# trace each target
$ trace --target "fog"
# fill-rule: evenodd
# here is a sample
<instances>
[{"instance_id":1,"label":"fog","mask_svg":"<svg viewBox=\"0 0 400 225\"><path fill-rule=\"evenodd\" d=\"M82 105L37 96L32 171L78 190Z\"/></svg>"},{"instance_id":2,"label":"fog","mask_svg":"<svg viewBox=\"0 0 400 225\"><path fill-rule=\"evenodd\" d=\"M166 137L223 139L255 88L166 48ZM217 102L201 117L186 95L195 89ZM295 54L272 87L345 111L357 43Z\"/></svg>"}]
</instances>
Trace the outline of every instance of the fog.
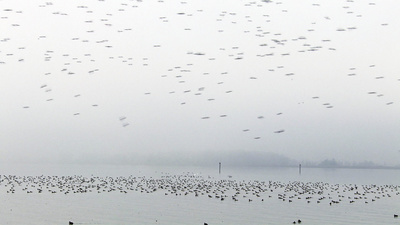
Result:
<instances>
[{"instance_id":1,"label":"fog","mask_svg":"<svg viewBox=\"0 0 400 225\"><path fill-rule=\"evenodd\" d=\"M226 165L249 166L296 166L300 163L311 166L354 166L359 167L400 166L400 69L397 62L400 57L400 22L397 18L400 2L392 0L375 2L353 1L239 1L228 4L222 1L67 1L56 0L49 2L18 0L2 0L0 26L3 31L0 35L0 162L39 163L73 163L167 165L217 165L219 161Z\"/></svg>"}]
</instances>

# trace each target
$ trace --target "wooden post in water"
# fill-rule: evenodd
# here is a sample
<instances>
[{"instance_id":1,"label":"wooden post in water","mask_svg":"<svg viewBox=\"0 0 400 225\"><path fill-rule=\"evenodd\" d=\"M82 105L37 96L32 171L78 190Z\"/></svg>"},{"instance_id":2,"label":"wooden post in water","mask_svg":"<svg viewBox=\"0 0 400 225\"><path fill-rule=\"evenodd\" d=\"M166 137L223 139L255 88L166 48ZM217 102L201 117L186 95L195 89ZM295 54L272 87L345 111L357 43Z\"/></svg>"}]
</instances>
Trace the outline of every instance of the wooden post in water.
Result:
<instances>
[{"instance_id":1,"label":"wooden post in water","mask_svg":"<svg viewBox=\"0 0 400 225\"><path fill-rule=\"evenodd\" d=\"M301 164L299 164L299 173L301 176Z\"/></svg>"},{"instance_id":2,"label":"wooden post in water","mask_svg":"<svg viewBox=\"0 0 400 225\"><path fill-rule=\"evenodd\" d=\"M221 174L221 162L219 162L219 174Z\"/></svg>"}]
</instances>

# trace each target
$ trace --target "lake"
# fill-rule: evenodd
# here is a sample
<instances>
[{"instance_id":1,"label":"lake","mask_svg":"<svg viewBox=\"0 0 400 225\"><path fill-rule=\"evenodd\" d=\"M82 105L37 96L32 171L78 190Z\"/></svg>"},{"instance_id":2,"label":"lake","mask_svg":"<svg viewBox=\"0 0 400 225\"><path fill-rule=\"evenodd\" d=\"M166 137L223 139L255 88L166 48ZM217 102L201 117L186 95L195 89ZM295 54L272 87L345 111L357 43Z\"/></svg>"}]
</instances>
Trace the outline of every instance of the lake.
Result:
<instances>
[{"instance_id":1,"label":"lake","mask_svg":"<svg viewBox=\"0 0 400 225\"><path fill-rule=\"evenodd\" d=\"M4 200L0 207L1 224L67 224L72 221L76 224L202 224L292 224L301 220L301 224L399 224L399 219L393 216L400 213L399 189L400 171L385 169L340 169L302 168L302 175L297 168L248 168L222 167L222 172L218 175L218 164L215 168L205 167L156 167L113 165L22 165L1 165L0 197Z\"/></svg>"}]
</instances>

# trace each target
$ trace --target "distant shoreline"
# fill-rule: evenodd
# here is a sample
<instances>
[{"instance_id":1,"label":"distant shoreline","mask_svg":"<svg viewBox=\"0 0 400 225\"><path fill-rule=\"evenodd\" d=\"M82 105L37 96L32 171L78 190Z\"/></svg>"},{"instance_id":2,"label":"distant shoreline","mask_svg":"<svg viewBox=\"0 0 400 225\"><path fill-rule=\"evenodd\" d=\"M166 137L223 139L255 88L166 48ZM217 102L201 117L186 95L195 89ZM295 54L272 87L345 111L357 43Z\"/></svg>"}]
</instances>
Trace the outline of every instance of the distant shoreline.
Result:
<instances>
[{"instance_id":1,"label":"distant shoreline","mask_svg":"<svg viewBox=\"0 0 400 225\"><path fill-rule=\"evenodd\" d=\"M325 168L330 169L392 169L396 170L400 169L400 166L370 166L372 167L364 166L312 166L302 165L302 168L317 168L321 169Z\"/></svg>"},{"instance_id":2,"label":"distant shoreline","mask_svg":"<svg viewBox=\"0 0 400 225\"><path fill-rule=\"evenodd\" d=\"M364 166L320 166L314 165L316 166L310 165L301 165L302 170L303 169L309 168L324 169L383 169L400 170L400 166L370 166L372 167ZM258 168L297 168L300 166L290 165L281 165L283 166L275 165L256 165L258 166L250 165L233 165L229 164L224 166L232 168L233 167L246 167L251 168L249 167Z\"/></svg>"}]
</instances>

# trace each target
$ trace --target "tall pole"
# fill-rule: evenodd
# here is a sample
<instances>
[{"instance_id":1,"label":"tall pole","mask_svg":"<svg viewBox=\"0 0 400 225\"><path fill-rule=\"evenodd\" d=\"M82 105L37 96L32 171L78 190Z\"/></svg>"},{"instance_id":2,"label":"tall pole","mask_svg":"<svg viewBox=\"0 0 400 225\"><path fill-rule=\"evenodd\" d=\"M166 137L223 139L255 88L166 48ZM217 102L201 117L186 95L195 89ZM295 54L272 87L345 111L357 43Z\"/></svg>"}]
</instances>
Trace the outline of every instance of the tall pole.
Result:
<instances>
[{"instance_id":1,"label":"tall pole","mask_svg":"<svg viewBox=\"0 0 400 225\"><path fill-rule=\"evenodd\" d=\"M219 174L221 174L221 162L219 162Z\"/></svg>"},{"instance_id":2,"label":"tall pole","mask_svg":"<svg viewBox=\"0 0 400 225\"><path fill-rule=\"evenodd\" d=\"M299 173L301 176L301 164L299 164Z\"/></svg>"}]
</instances>

